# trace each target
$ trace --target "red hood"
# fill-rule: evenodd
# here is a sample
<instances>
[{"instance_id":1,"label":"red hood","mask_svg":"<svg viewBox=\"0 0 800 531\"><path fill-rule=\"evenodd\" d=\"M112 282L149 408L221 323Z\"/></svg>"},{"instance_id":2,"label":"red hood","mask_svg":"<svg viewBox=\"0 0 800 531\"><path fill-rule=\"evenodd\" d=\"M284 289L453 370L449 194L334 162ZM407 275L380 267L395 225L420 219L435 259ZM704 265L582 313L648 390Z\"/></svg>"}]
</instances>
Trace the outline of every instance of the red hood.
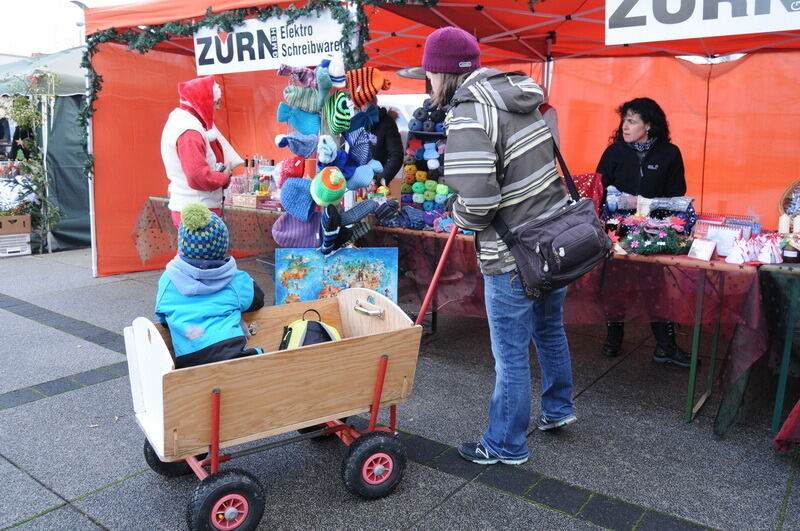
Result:
<instances>
[{"instance_id":1,"label":"red hood","mask_svg":"<svg viewBox=\"0 0 800 531\"><path fill-rule=\"evenodd\" d=\"M213 128L214 104L213 87L215 82L214 77L210 75L197 78L184 82L178 83L178 89L181 105L189 107L195 111L202 121L204 126L207 130Z\"/></svg>"}]
</instances>

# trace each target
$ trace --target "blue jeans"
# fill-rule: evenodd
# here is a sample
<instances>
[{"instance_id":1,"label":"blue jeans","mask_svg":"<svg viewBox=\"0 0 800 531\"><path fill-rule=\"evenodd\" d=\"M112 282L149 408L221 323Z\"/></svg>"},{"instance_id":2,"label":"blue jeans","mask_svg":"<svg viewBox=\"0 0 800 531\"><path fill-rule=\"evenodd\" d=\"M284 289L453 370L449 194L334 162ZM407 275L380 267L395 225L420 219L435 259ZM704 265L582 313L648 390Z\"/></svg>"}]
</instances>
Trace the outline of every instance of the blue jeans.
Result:
<instances>
[{"instance_id":1,"label":"blue jeans","mask_svg":"<svg viewBox=\"0 0 800 531\"><path fill-rule=\"evenodd\" d=\"M548 420L558 420L573 413L572 391L573 387L570 353L563 325L563 304L566 294L566 288L554 291L542 300L535 301L526 297L517 273L513 271L505 274L484 275L486 309L489 323L492 349L495 360L496 382L489 409L489 424L480 442L496 456L507 460L529 456L526 439L531 414L530 341L534 342L539 360L542 384L541 408Z\"/></svg>"}]
</instances>

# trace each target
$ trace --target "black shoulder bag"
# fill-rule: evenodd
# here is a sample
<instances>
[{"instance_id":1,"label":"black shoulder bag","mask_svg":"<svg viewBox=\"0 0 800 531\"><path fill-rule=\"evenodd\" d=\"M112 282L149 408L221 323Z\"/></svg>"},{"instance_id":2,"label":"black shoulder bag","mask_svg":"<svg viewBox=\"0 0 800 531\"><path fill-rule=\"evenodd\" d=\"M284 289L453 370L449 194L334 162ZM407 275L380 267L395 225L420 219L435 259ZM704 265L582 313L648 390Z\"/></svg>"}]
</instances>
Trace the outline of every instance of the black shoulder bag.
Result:
<instances>
[{"instance_id":1,"label":"black shoulder bag","mask_svg":"<svg viewBox=\"0 0 800 531\"><path fill-rule=\"evenodd\" d=\"M592 199L580 197L560 151L554 142L555 154L563 171L570 196L568 203L551 216L527 222L512 231L498 214L492 221L492 225L514 256L527 297L538 300L550 291L563 287L588 272L609 255L612 243L599 222Z\"/></svg>"}]
</instances>

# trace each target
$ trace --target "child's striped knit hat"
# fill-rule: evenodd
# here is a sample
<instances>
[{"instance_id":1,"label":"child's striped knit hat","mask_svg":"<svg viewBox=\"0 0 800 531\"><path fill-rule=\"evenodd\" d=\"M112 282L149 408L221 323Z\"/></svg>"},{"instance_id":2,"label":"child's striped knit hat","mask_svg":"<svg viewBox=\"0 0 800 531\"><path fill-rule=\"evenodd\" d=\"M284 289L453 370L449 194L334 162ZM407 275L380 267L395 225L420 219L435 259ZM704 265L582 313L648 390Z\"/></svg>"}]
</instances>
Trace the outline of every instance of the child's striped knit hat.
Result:
<instances>
[{"instance_id":1,"label":"child's striped knit hat","mask_svg":"<svg viewBox=\"0 0 800 531\"><path fill-rule=\"evenodd\" d=\"M229 247L229 237L227 227L220 217L209 210L205 205L198 203L190 203L184 207L181 213L181 222L178 232L178 246L179 254L183 257L191 259L220 260L224 259Z\"/></svg>"},{"instance_id":2,"label":"child's striped knit hat","mask_svg":"<svg viewBox=\"0 0 800 531\"><path fill-rule=\"evenodd\" d=\"M357 107L361 107L365 104L373 100L379 91L389 89L391 84L379 69L372 67L364 67L346 72L347 81L347 85L351 98Z\"/></svg>"},{"instance_id":3,"label":"child's striped knit hat","mask_svg":"<svg viewBox=\"0 0 800 531\"><path fill-rule=\"evenodd\" d=\"M345 74L345 67L341 55L337 55L332 58L328 67L328 71L333 88L344 88L346 83Z\"/></svg>"},{"instance_id":4,"label":"child's striped knit hat","mask_svg":"<svg viewBox=\"0 0 800 531\"><path fill-rule=\"evenodd\" d=\"M288 104L294 107L310 113L319 113L321 109L319 102L319 91L314 87L305 87L289 85L284 90L284 98Z\"/></svg>"},{"instance_id":5,"label":"child's striped knit hat","mask_svg":"<svg viewBox=\"0 0 800 531\"><path fill-rule=\"evenodd\" d=\"M349 129L350 125L350 112L344 92L337 90L328 96L325 101L324 108L324 113L328 128L331 134L338 135Z\"/></svg>"}]
</instances>

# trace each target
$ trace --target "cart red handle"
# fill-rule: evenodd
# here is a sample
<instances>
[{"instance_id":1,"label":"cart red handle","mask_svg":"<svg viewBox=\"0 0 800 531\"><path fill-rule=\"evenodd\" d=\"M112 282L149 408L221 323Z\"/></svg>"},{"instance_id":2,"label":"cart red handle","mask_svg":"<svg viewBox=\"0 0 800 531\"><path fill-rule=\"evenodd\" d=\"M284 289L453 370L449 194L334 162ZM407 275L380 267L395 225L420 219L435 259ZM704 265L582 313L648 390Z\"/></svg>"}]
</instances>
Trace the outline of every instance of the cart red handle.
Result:
<instances>
[{"instance_id":1,"label":"cart red handle","mask_svg":"<svg viewBox=\"0 0 800 531\"><path fill-rule=\"evenodd\" d=\"M427 291L415 323L415 325L421 325L434 294L435 294L440 276L445 265L453 243L459 230L454 224L453 229L448 238Z\"/></svg>"}]
</instances>

